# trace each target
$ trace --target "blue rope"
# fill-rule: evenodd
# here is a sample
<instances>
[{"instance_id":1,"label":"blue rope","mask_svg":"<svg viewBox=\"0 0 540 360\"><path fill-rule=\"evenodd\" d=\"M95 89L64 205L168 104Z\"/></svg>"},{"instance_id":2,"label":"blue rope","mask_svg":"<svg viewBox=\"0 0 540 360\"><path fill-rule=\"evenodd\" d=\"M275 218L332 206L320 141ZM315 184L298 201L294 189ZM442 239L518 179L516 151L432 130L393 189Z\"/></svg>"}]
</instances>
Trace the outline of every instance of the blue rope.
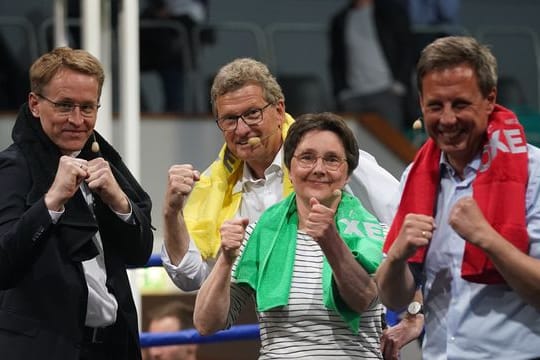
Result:
<instances>
[{"instance_id":1,"label":"blue rope","mask_svg":"<svg viewBox=\"0 0 540 360\"><path fill-rule=\"evenodd\" d=\"M161 259L160 254L152 254L149 259L147 263L144 267L158 267L162 266L162 262Z\"/></svg>"},{"instance_id":2,"label":"blue rope","mask_svg":"<svg viewBox=\"0 0 540 360\"><path fill-rule=\"evenodd\" d=\"M217 332L213 335L205 336L200 335L195 329L189 329L181 331L172 332L152 333L144 332L140 334L141 347L145 348L147 347L173 345L199 343L210 343L227 341L250 340L254 340L259 339L259 324L251 324L249 325L242 325L232 326L230 329Z\"/></svg>"}]
</instances>

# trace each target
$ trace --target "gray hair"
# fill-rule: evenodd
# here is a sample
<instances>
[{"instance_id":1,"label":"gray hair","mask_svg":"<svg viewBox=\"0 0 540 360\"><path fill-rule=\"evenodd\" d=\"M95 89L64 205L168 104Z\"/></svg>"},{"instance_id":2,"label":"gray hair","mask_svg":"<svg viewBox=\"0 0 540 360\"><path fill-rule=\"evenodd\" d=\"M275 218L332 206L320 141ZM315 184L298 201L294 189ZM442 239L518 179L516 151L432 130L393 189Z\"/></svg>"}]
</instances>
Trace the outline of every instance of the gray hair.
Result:
<instances>
[{"instance_id":1,"label":"gray hair","mask_svg":"<svg viewBox=\"0 0 540 360\"><path fill-rule=\"evenodd\" d=\"M275 104L280 100L284 100L284 96L281 88L274 77L270 72L266 65L256 60L249 58L238 58L223 66L218 72L214 79L211 89L211 102L213 114L217 116L216 102L218 97L249 84L253 84L261 86L265 100L269 103Z\"/></svg>"}]
</instances>

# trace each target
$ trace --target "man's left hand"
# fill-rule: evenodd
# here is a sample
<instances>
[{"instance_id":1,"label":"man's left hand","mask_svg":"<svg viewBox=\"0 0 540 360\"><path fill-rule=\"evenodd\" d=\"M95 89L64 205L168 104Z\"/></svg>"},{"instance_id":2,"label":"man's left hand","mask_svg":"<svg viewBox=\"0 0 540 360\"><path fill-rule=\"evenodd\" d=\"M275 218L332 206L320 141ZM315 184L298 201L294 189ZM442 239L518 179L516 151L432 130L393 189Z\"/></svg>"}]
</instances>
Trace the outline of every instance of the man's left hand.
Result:
<instances>
[{"instance_id":1,"label":"man's left hand","mask_svg":"<svg viewBox=\"0 0 540 360\"><path fill-rule=\"evenodd\" d=\"M487 221L477 203L472 197L467 196L462 198L457 201L451 210L449 217L449 223L456 232L464 239L469 242L482 248L486 247L486 243L491 237L489 234L493 231L495 231Z\"/></svg>"},{"instance_id":2,"label":"man's left hand","mask_svg":"<svg viewBox=\"0 0 540 360\"><path fill-rule=\"evenodd\" d=\"M104 203L110 206L113 211L124 214L130 213L131 209L130 204L127 197L119 185L114 177L109 164L107 161L100 157L88 162L88 167L87 171L88 175L85 181L90 189L100 197Z\"/></svg>"}]
</instances>

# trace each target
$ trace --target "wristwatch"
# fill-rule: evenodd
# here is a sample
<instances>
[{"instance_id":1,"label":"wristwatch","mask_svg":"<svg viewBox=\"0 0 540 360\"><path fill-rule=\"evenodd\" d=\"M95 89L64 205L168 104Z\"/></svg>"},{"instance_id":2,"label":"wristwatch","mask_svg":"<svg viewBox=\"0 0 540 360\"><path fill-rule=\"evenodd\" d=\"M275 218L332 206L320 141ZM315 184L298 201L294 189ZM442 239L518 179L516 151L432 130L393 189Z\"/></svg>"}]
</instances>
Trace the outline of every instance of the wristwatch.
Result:
<instances>
[{"instance_id":1,"label":"wristwatch","mask_svg":"<svg viewBox=\"0 0 540 360\"><path fill-rule=\"evenodd\" d=\"M422 303L421 303L417 301L414 301L410 303L407 308L407 313L410 315L424 314L423 307Z\"/></svg>"}]
</instances>

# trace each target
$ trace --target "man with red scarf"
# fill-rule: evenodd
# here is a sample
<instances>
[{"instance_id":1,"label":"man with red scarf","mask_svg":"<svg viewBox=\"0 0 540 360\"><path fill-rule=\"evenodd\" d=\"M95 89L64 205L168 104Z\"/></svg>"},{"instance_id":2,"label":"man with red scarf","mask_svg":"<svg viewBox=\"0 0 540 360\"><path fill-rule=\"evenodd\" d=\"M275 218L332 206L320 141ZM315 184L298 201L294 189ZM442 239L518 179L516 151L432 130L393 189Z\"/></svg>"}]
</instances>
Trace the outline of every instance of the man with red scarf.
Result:
<instances>
[{"instance_id":1,"label":"man with red scarf","mask_svg":"<svg viewBox=\"0 0 540 360\"><path fill-rule=\"evenodd\" d=\"M430 138L419 151L412 165L407 168L402 179L402 198L384 247L386 258L376 274L382 302L391 309L400 309L407 305L418 287L422 290L424 299L425 331L422 356L426 359L531 359L540 357L540 222L540 149L526 143L525 133L514 113L496 104L496 60L488 48L469 37L447 37L436 40L424 49L417 66L419 95L426 130Z\"/></svg>"}]
</instances>

